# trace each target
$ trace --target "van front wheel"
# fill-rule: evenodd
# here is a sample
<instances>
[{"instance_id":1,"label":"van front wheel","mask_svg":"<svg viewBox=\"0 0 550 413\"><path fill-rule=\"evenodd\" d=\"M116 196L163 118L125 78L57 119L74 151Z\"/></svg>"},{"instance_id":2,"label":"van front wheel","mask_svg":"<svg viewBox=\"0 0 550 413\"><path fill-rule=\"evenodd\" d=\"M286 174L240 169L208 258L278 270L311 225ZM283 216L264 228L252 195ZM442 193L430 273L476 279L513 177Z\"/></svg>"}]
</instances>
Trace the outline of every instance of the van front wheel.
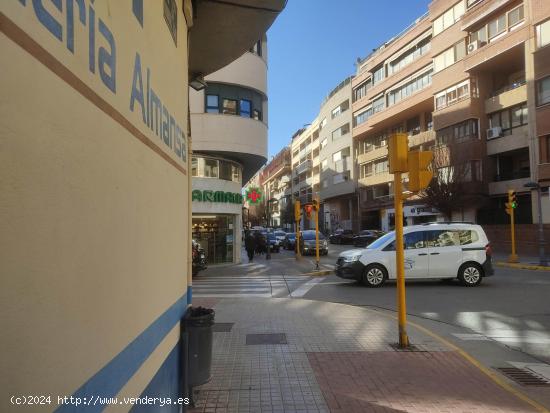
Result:
<instances>
[{"instance_id":1,"label":"van front wheel","mask_svg":"<svg viewBox=\"0 0 550 413\"><path fill-rule=\"evenodd\" d=\"M383 285L387 278L387 273L386 269L382 266L378 264L372 264L367 266L364 271L362 276L362 280L363 284L369 287L374 288L379 287Z\"/></svg>"}]
</instances>

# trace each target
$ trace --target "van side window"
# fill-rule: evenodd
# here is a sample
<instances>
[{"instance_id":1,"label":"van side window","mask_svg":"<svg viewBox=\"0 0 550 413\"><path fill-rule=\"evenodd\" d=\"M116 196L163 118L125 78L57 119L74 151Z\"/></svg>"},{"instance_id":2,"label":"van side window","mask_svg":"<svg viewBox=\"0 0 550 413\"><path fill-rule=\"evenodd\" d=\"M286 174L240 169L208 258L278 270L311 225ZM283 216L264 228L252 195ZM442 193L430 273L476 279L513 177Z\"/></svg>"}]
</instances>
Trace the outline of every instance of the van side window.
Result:
<instances>
[{"instance_id":1,"label":"van side window","mask_svg":"<svg viewBox=\"0 0 550 413\"><path fill-rule=\"evenodd\" d=\"M460 245L465 245L470 244L479 240L479 237L476 231L470 230L460 230L456 232L458 232L460 243Z\"/></svg>"},{"instance_id":2,"label":"van side window","mask_svg":"<svg viewBox=\"0 0 550 413\"><path fill-rule=\"evenodd\" d=\"M404 235L404 239L405 249L414 249L425 248L424 233L424 231L416 231L418 232L414 232L408 233Z\"/></svg>"},{"instance_id":3,"label":"van side window","mask_svg":"<svg viewBox=\"0 0 550 413\"><path fill-rule=\"evenodd\" d=\"M459 234L459 231L453 230L433 230L427 232L426 243L428 247L438 247L453 246L457 246L461 245Z\"/></svg>"}]
</instances>

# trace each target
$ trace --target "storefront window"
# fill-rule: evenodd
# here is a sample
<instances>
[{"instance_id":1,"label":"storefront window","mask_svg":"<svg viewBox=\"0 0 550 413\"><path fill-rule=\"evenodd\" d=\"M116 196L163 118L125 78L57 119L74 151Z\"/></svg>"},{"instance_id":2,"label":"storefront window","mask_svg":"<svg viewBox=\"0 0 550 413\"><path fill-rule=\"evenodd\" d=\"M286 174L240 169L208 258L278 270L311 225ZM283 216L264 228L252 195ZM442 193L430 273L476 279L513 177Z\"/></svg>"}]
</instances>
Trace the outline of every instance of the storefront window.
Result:
<instances>
[{"instance_id":1,"label":"storefront window","mask_svg":"<svg viewBox=\"0 0 550 413\"><path fill-rule=\"evenodd\" d=\"M204 216L193 216L192 221L192 231L193 239L198 242L205 251L207 256L207 260L209 264L215 264L220 263L233 262L234 248L234 229L235 219L233 215L206 215Z\"/></svg>"}]
</instances>

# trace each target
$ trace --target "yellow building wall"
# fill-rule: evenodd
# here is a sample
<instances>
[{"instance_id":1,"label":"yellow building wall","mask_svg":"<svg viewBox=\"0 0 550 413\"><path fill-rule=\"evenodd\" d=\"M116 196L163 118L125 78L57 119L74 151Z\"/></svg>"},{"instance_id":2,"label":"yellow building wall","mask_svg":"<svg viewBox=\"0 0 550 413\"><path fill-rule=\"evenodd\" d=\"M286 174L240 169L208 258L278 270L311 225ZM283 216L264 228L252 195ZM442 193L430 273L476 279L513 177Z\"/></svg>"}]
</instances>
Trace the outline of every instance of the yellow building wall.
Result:
<instances>
[{"instance_id":1,"label":"yellow building wall","mask_svg":"<svg viewBox=\"0 0 550 413\"><path fill-rule=\"evenodd\" d=\"M0 272L1 332L0 349L0 387L5 395L51 395L51 405L14 407L7 396L0 398L0 411L80 411L74 406L58 406L57 396L85 395L140 396L179 341L179 320L191 299L187 293L188 218L187 93L187 27L180 0L177 1L177 46L165 21L162 1L143 1L143 26L132 10L135 0L41 1L1 1L0 6L0 48L1 58L0 95ZM146 125L155 110L148 110L148 82L166 109L161 119L168 122L166 142ZM71 31L68 4L73 4L73 37ZM128 411L132 406L116 406L105 411ZM138 54L142 70L135 69ZM144 113L140 102L140 89L143 93ZM170 131L170 114L174 121ZM133 90L135 99L130 108Z\"/></svg>"}]
</instances>

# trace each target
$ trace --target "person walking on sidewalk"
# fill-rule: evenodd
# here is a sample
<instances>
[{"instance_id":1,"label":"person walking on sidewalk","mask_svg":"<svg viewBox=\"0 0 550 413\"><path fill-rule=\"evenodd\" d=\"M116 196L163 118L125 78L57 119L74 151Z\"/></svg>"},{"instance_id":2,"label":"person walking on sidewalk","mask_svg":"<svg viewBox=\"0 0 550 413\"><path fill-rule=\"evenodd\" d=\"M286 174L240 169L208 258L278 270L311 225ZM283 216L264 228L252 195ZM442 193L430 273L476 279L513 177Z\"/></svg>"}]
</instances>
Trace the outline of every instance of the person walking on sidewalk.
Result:
<instances>
[{"instance_id":1,"label":"person walking on sidewalk","mask_svg":"<svg viewBox=\"0 0 550 413\"><path fill-rule=\"evenodd\" d=\"M249 262L252 262L253 260L256 248L256 241L254 237L250 231L247 231L246 235L245 236L245 247L248 256Z\"/></svg>"}]
</instances>

